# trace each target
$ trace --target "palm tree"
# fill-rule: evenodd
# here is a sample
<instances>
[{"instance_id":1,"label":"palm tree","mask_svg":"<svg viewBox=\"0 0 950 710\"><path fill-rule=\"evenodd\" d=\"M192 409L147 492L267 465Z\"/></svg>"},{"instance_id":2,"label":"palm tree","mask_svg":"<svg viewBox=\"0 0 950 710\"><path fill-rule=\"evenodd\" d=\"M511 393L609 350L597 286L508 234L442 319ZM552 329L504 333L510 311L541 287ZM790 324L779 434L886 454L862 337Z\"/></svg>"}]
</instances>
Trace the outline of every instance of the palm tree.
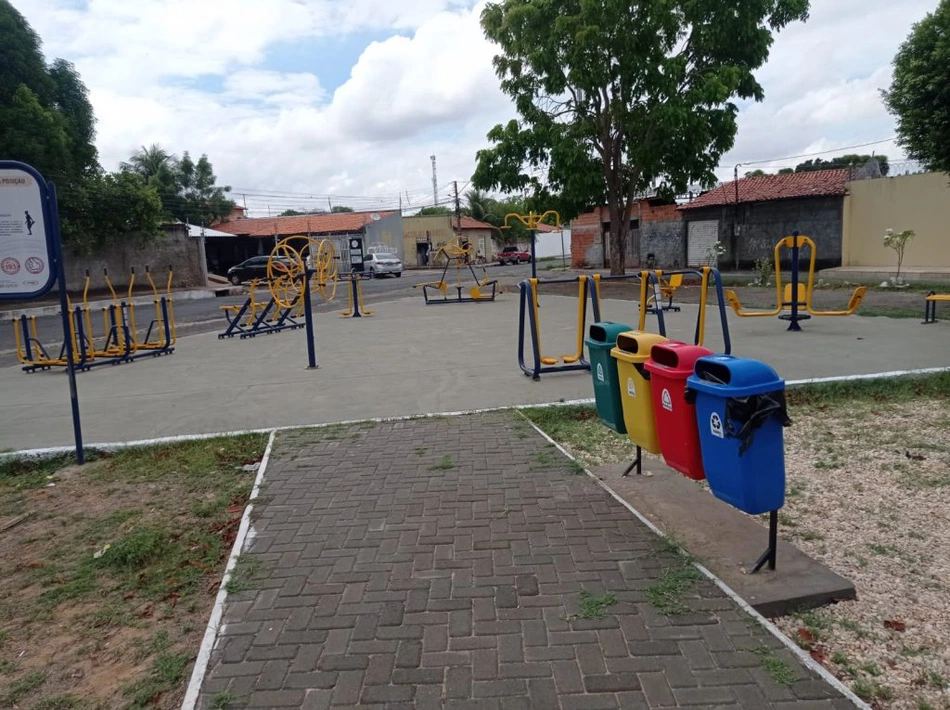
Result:
<instances>
[{"instance_id":1,"label":"palm tree","mask_svg":"<svg viewBox=\"0 0 950 710\"><path fill-rule=\"evenodd\" d=\"M137 173L147 180L163 173L171 171L177 163L177 157L169 153L157 144L153 144L149 147L143 146L131 156L128 162L123 162L120 166L120 170Z\"/></svg>"},{"instance_id":2,"label":"palm tree","mask_svg":"<svg viewBox=\"0 0 950 710\"><path fill-rule=\"evenodd\" d=\"M468 210L471 217L480 221L485 221L491 214L492 201L487 194L474 188L465 194Z\"/></svg>"}]
</instances>

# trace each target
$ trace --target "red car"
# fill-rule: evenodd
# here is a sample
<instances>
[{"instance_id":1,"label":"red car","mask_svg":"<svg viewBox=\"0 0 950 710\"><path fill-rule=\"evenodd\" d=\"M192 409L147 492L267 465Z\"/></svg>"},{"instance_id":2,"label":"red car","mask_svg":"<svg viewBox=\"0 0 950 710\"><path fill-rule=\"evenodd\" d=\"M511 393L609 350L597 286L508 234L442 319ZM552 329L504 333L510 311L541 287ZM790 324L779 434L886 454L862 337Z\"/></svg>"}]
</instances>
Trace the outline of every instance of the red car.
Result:
<instances>
[{"instance_id":1,"label":"red car","mask_svg":"<svg viewBox=\"0 0 950 710\"><path fill-rule=\"evenodd\" d=\"M500 265L504 265L507 263L515 264L526 263L530 263L531 257L529 252L522 251L516 246L506 246L500 252L496 254L496 258Z\"/></svg>"}]
</instances>

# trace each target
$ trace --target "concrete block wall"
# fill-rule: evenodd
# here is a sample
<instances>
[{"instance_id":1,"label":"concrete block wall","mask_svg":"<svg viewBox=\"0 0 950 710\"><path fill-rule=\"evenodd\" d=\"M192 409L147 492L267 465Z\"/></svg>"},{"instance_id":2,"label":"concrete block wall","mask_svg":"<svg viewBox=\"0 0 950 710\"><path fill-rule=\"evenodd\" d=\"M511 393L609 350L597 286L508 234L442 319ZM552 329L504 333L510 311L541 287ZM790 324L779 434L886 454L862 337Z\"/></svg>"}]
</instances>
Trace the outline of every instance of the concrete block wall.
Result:
<instances>
[{"instance_id":1,"label":"concrete block wall","mask_svg":"<svg viewBox=\"0 0 950 710\"><path fill-rule=\"evenodd\" d=\"M207 271L204 245L201 239L188 237L185 225L166 225L163 231L163 235L152 241L140 241L135 239L113 244L101 252L87 255L71 253L67 246L64 255L64 264L68 289L72 292L79 292L83 289L86 269L90 271L90 290L99 292L106 287L103 269L108 269L109 277L117 291L127 291L132 267L136 269L136 286L146 286L145 266L149 265L156 284L160 289L166 284L169 265L173 267L173 288L207 287Z\"/></svg>"},{"instance_id":2,"label":"concrete block wall","mask_svg":"<svg viewBox=\"0 0 950 710\"><path fill-rule=\"evenodd\" d=\"M684 211L686 221L719 220L719 239L728 251L719 259L722 268L734 268L738 256L738 268L751 268L757 259L772 257L776 242L796 231L811 238L817 246L817 268L829 268L841 265L843 224L843 196L829 196L746 204L740 205L738 216L738 233L734 249L732 241L732 227L736 212L734 206L720 206Z\"/></svg>"}]
</instances>

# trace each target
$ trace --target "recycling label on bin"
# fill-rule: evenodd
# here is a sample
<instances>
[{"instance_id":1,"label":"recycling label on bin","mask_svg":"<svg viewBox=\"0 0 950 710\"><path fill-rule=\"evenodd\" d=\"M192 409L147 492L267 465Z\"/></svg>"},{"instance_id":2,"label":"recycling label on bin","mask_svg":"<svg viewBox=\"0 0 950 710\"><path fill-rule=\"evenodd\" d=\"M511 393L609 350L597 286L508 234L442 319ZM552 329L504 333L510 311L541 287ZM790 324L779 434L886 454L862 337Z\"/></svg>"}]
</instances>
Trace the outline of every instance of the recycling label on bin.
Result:
<instances>
[{"instance_id":1,"label":"recycling label on bin","mask_svg":"<svg viewBox=\"0 0 950 710\"><path fill-rule=\"evenodd\" d=\"M661 399L663 408L671 413L673 411L673 407L672 400L669 390L664 388L662 391Z\"/></svg>"},{"instance_id":2,"label":"recycling label on bin","mask_svg":"<svg viewBox=\"0 0 950 710\"><path fill-rule=\"evenodd\" d=\"M710 417L710 430L712 435L720 439L724 438L723 426L722 421L718 413L713 412Z\"/></svg>"},{"instance_id":3,"label":"recycling label on bin","mask_svg":"<svg viewBox=\"0 0 950 710\"><path fill-rule=\"evenodd\" d=\"M602 365L598 363L596 373L598 381L603 382L605 381L604 373Z\"/></svg>"},{"instance_id":4,"label":"recycling label on bin","mask_svg":"<svg viewBox=\"0 0 950 710\"><path fill-rule=\"evenodd\" d=\"M626 384L627 392L630 397L636 397L636 392L635 385L634 381L632 377L628 377Z\"/></svg>"}]
</instances>

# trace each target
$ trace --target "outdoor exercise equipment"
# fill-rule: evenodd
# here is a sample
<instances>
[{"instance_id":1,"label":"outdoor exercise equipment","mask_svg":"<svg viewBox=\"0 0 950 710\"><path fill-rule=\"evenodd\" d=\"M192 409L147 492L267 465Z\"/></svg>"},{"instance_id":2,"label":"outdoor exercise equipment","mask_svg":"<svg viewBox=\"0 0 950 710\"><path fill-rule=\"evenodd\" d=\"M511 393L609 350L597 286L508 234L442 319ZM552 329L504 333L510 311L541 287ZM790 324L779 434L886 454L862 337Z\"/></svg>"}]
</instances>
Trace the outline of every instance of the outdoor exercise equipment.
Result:
<instances>
[{"instance_id":1,"label":"outdoor exercise equipment","mask_svg":"<svg viewBox=\"0 0 950 710\"><path fill-rule=\"evenodd\" d=\"M496 295L497 281L488 277L483 267L483 279L479 279L473 264L475 254L474 245L462 242L448 242L439 248L434 258L437 261L444 259L443 272L439 281L416 284L414 288L422 288L426 305L453 303L490 302L495 300ZM462 270L467 267L475 284L468 288L467 294L463 296ZM450 285L445 278L449 269L454 266L456 270L456 282ZM450 289L454 289L455 293L450 295ZM430 291L434 292L434 297L430 297ZM490 287L490 291L482 290Z\"/></svg>"},{"instance_id":2,"label":"outdoor exercise equipment","mask_svg":"<svg viewBox=\"0 0 950 710\"><path fill-rule=\"evenodd\" d=\"M583 345L586 330L587 304L590 299L594 323L600 320L600 304L596 286L588 275L569 278L547 280L542 282L535 278L527 279L519 283L520 296L519 315L518 364L524 374L536 381L540 379L540 375L553 372L590 371L590 364L584 357ZM538 290L540 285L550 285L563 283L577 283L578 293L577 299L576 350L572 353L559 356L544 355L542 352L540 322L538 302ZM526 325L530 335L532 362L530 368L525 362L525 335Z\"/></svg>"},{"instance_id":3,"label":"outdoor exercise equipment","mask_svg":"<svg viewBox=\"0 0 950 710\"><path fill-rule=\"evenodd\" d=\"M661 279L659 285L659 296L667 303L662 303L655 294L651 294L647 304L651 308L656 308L658 303L662 311L671 311L678 312L682 309L673 303L676 291L683 285L683 274L677 273L667 278Z\"/></svg>"},{"instance_id":4,"label":"outdoor exercise equipment","mask_svg":"<svg viewBox=\"0 0 950 710\"><path fill-rule=\"evenodd\" d=\"M233 305L220 307L228 322L228 328L218 335L219 339L238 337L243 339L307 327L306 316L309 294L316 290L327 303L335 298L339 280L338 265L333 244L328 240L317 240L304 236L291 236L278 242L269 255L266 280L269 296L268 300L259 300L257 293L261 280L254 279L249 286L247 299L241 306Z\"/></svg>"},{"instance_id":5,"label":"outdoor exercise equipment","mask_svg":"<svg viewBox=\"0 0 950 710\"><path fill-rule=\"evenodd\" d=\"M97 346L89 297L90 275L86 270L82 305L74 308L70 299L66 298L73 369L81 371L104 365L114 365L147 357L154 357L173 353L177 335L171 293L173 270L169 267L165 295L160 295L147 264L145 270L152 292L155 315L141 341L138 336L133 295L136 273L132 267L126 301L120 301L106 269L102 271L112 301L102 309L103 337L101 344ZM36 317L22 315L15 323L15 331L17 355L24 371L48 370L54 367L67 366L67 349L64 341L57 356L51 356L38 337Z\"/></svg>"},{"instance_id":6,"label":"outdoor exercise equipment","mask_svg":"<svg viewBox=\"0 0 950 710\"><path fill-rule=\"evenodd\" d=\"M372 273L354 271L343 275L339 279L349 283L348 294L348 309L340 312L341 317L348 317L357 318L374 316L375 312L368 309L365 304L363 296L362 285L362 281L373 278Z\"/></svg>"},{"instance_id":7,"label":"outdoor exercise equipment","mask_svg":"<svg viewBox=\"0 0 950 710\"><path fill-rule=\"evenodd\" d=\"M744 311L736 294L733 290L726 291L726 298L737 315L741 317L776 317L790 322L788 331L801 331L799 321L825 316L848 316L853 315L862 302L868 290L866 286L860 286L853 293L845 310L825 311L815 309L812 305L817 249L815 243L808 237L794 231L793 235L781 239L775 246L774 253L776 284L776 308L765 311ZM781 272L781 251L784 247L791 251L791 282L783 287ZM800 249L807 246L810 254L807 284L803 285L800 281ZM803 308L807 313L800 313Z\"/></svg>"},{"instance_id":8,"label":"outdoor exercise equipment","mask_svg":"<svg viewBox=\"0 0 950 710\"><path fill-rule=\"evenodd\" d=\"M556 210L548 210L542 213L537 213L530 211L526 214L510 213L505 215L504 224L501 229L506 230L510 228L509 220L516 219L529 230L530 238L531 269L532 278L537 278L536 267L537 260L536 255L536 231L538 226L543 223L546 218L553 217L557 228L561 229L561 221L560 216Z\"/></svg>"},{"instance_id":9,"label":"outdoor exercise equipment","mask_svg":"<svg viewBox=\"0 0 950 710\"><path fill-rule=\"evenodd\" d=\"M950 294L939 294L934 291L930 291L925 298L925 310L923 324L932 324L937 322L936 315L936 306L937 302L950 302Z\"/></svg>"}]
</instances>

